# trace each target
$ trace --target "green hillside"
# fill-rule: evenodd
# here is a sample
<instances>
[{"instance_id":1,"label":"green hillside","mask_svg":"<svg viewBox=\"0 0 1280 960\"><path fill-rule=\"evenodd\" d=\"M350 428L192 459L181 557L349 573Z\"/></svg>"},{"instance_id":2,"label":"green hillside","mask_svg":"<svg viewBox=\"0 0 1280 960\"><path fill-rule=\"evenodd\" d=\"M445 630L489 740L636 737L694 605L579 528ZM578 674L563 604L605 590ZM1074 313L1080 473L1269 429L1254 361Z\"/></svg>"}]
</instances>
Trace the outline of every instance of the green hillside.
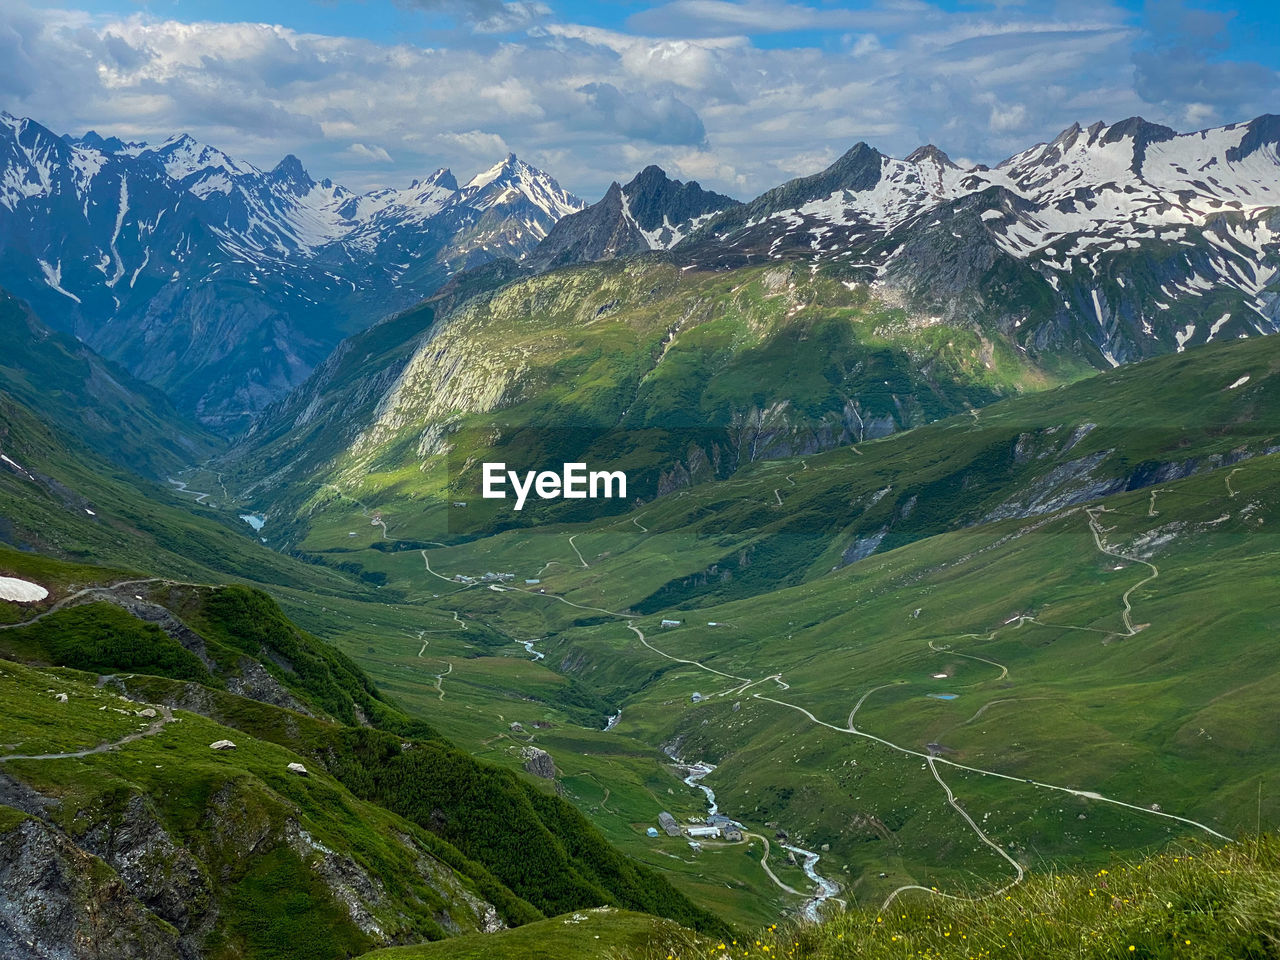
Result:
<instances>
[{"instance_id":1,"label":"green hillside","mask_svg":"<svg viewBox=\"0 0 1280 960\"><path fill-rule=\"evenodd\" d=\"M124 595L108 586L70 592L58 583L82 582L88 571L8 553L2 563L4 574L38 579L53 589L31 621L0 629L6 732L0 764L4 803L19 811L4 822L9 844L29 843L34 830L70 865L81 859L125 881L113 902L164 956L195 947L210 956L297 956L298 923L317 926L304 955L337 958L380 943L429 939L603 905L639 909L713 931L724 926L652 872L621 857L568 803L508 771L475 761L387 702L347 658L292 625L266 595L239 587L201 590L166 581L130 582ZM160 855L171 865L138 877L138 862ZM90 919L75 914L60 935L70 936ZM232 751L210 750L221 739L236 742ZM287 771L289 762L305 764L305 777Z\"/></svg>"},{"instance_id":2,"label":"green hillside","mask_svg":"<svg viewBox=\"0 0 1280 960\"><path fill-rule=\"evenodd\" d=\"M1054 874L1037 877L1004 897L975 899L935 897L902 898L881 909L855 909L818 925L773 927L728 943L688 937L681 944L657 943L617 952L627 960L690 960L694 958L793 958L799 960L901 960L922 957L956 960L990 957L1034 958L1067 957L1096 960L1122 958L1219 960L1271 960L1280 941L1280 914L1276 911L1278 854L1275 837L1265 837L1222 848L1184 846L1148 859L1115 863L1087 874Z\"/></svg>"},{"instance_id":3,"label":"green hillside","mask_svg":"<svg viewBox=\"0 0 1280 960\"><path fill-rule=\"evenodd\" d=\"M312 549L315 531L359 501L369 511L400 511L402 537L430 540L593 515L582 503L533 504L521 514L478 498L481 461L506 461L514 467L577 461L629 471L629 497L647 500L693 483L726 478L748 463L817 451L915 426L1022 391L1033 390L1087 373L1085 365L1020 354L993 330L916 324L831 266L815 272L791 263L725 272L686 272L661 256L564 269L424 306L354 338L285 404L271 413L223 464L229 485L283 527L290 542Z\"/></svg>"},{"instance_id":4,"label":"green hillside","mask_svg":"<svg viewBox=\"0 0 1280 960\"><path fill-rule=\"evenodd\" d=\"M180 416L163 394L100 357L76 339L47 327L24 303L0 289L0 391L37 410L81 440L90 449L116 465L157 480L212 455L222 444L200 427ZM0 434L0 448L8 445Z\"/></svg>"},{"instance_id":5,"label":"green hillside","mask_svg":"<svg viewBox=\"0 0 1280 960\"><path fill-rule=\"evenodd\" d=\"M1077 373L986 353L981 333L895 328L895 314L820 270L683 275L659 258L564 271L422 310L333 361L319 408L360 425L332 456L298 459L310 440L289 427L183 478L203 496L152 485L88 449L78 438L11 396L3 399L4 451L16 465L0 473L0 572L41 583L53 594L34 609L1 610L0 654L14 663L14 701L50 702L27 721L22 755L76 753L165 721L155 732L104 753L3 762L10 821L99 876L124 875L111 850L91 838L130 804L150 803L174 847L206 878L200 915L167 914L159 901L115 902L113 925L158 955L198 942L214 956L275 956L292 935L289 917L323 918L317 957L491 929L498 917L512 941L592 955L562 916L609 904L597 917L621 949L643 936L648 913L719 936L811 912L818 876L824 897L873 906L903 887L982 896L1280 822L1267 529L1280 498L1280 340L1238 340L1075 380ZM635 471L629 500L530 508L518 517L474 496L477 462L582 458ZM209 838L211 764L246 762L244 809L276 825L256 874L222 870L227 853ZM688 823L708 812L685 763L700 762L720 811L745 825L742 839L647 836L663 810ZM300 891L279 922L254 919L261 898ZM56 708L86 699L99 717L64 728ZM657 316L697 307L686 328L655 326ZM313 811L298 785L333 793ZM292 822L330 853L298 845ZM168 749L170 728L201 733Z\"/></svg>"}]
</instances>

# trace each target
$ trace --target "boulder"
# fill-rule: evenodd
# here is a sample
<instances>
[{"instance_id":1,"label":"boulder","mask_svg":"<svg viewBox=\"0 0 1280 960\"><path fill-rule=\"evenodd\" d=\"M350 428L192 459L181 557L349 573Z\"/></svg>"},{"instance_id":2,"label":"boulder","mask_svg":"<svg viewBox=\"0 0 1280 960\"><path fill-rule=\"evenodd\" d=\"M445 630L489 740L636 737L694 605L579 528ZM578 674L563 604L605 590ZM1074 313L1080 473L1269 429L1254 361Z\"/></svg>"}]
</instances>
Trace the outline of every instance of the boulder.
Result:
<instances>
[{"instance_id":1,"label":"boulder","mask_svg":"<svg viewBox=\"0 0 1280 960\"><path fill-rule=\"evenodd\" d=\"M522 756L524 760L524 769L529 773L544 779L555 780L556 772L554 761L551 755L542 749L529 746L522 751Z\"/></svg>"},{"instance_id":2,"label":"boulder","mask_svg":"<svg viewBox=\"0 0 1280 960\"><path fill-rule=\"evenodd\" d=\"M303 764L295 762L292 762L287 765L288 772L295 775L305 777L309 775L307 770Z\"/></svg>"},{"instance_id":3,"label":"boulder","mask_svg":"<svg viewBox=\"0 0 1280 960\"><path fill-rule=\"evenodd\" d=\"M211 749L217 751L227 751L236 749L236 744L230 740L222 739L209 744Z\"/></svg>"}]
</instances>

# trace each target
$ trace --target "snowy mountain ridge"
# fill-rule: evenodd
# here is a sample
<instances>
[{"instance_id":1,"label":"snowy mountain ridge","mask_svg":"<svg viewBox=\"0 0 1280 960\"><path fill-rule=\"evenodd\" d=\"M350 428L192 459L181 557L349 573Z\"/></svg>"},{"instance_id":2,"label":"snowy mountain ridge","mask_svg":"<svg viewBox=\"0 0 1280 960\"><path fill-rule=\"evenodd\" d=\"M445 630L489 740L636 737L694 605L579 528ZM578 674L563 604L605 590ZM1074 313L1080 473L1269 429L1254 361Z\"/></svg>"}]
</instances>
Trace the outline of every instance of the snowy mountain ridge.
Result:
<instances>
[{"instance_id":1,"label":"snowy mountain ridge","mask_svg":"<svg viewBox=\"0 0 1280 960\"><path fill-rule=\"evenodd\" d=\"M179 187L203 202L219 194L231 209L242 207L243 217L231 216L220 232L238 247L276 256L314 255L320 248L366 232L376 216L383 231L397 223L421 223L451 207L470 207L482 211L523 198L545 217L528 225L544 234L558 218L585 208L585 203L561 187L550 175L511 155L459 188L450 171L443 168L404 189L385 188L358 195L329 180L314 181L294 155L287 155L272 171L264 171L182 133L155 145L104 138L92 131L81 138L58 138L68 145L78 195L92 190L99 174L112 172L113 162L155 166ZM19 149L5 164L0 187L0 205L12 211L24 200L47 197L57 189L54 164L67 161L47 140L52 134L31 120L0 112L0 130L6 130Z\"/></svg>"},{"instance_id":2,"label":"snowy mountain ridge","mask_svg":"<svg viewBox=\"0 0 1280 960\"><path fill-rule=\"evenodd\" d=\"M355 193L327 179L316 181L292 154L266 171L183 134L152 144L103 137L92 131L79 138L58 136L35 121L0 112L0 286L30 302L40 316L170 393L177 404L213 425L235 429L262 406L300 382L342 337L427 296L455 273L496 258L524 259L561 217L585 206L549 175L511 155L462 186L446 168L402 188Z\"/></svg>"},{"instance_id":3,"label":"snowy mountain ridge","mask_svg":"<svg viewBox=\"0 0 1280 960\"><path fill-rule=\"evenodd\" d=\"M1055 315L1056 334L1037 329L1038 344L1079 335L1109 365L1196 342L1280 331L1280 117L1262 116L1252 121L1186 134L1135 117L1112 125L1071 126L1053 140L1030 147L994 167L961 168L931 144L900 161L859 143L824 172L782 185L743 206L720 213L680 247L695 265L710 266L803 256L815 264L834 261L856 269L883 292L959 319L994 292L989 274L1002 255L1016 262L1000 269L1020 273L1019 293ZM1032 321L1029 301L1001 321L1014 328ZM1209 301L1225 305L1206 322L1198 314L1219 309ZM1081 321L1087 329L1064 332Z\"/></svg>"},{"instance_id":4,"label":"snowy mountain ridge","mask_svg":"<svg viewBox=\"0 0 1280 960\"><path fill-rule=\"evenodd\" d=\"M548 236L525 262L535 269L546 269L571 263L599 261L651 251L669 250L720 211L741 205L730 197L705 190L695 181L684 183L669 178L661 168L650 164L624 186L614 182L600 201L581 211L568 214L559 219Z\"/></svg>"}]
</instances>

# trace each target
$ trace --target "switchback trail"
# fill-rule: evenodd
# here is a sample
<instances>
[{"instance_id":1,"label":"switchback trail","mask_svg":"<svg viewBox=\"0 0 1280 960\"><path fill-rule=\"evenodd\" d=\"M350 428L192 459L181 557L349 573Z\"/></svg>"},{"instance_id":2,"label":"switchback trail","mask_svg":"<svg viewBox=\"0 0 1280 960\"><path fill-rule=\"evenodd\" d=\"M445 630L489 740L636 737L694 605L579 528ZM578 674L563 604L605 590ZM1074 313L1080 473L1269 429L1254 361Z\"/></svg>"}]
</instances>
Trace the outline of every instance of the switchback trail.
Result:
<instances>
[{"instance_id":1,"label":"switchback trail","mask_svg":"<svg viewBox=\"0 0 1280 960\"><path fill-rule=\"evenodd\" d=\"M1135 590L1156 579L1160 575L1156 565L1140 558L1126 555L1111 550L1104 546L1101 536L1105 531L1097 520L1097 515L1108 511L1103 507L1084 509L1089 518L1089 526L1098 550L1108 556L1147 566L1152 571L1151 575L1139 581L1125 591L1121 598L1123 605L1122 619L1128 632L1122 636L1132 637L1149 623L1135 628L1131 618L1132 606L1129 598Z\"/></svg>"},{"instance_id":2,"label":"switchback trail","mask_svg":"<svg viewBox=\"0 0 1280 960\"><path fill-rule=\"evenodd\" d=\"M1173 820L1203 831L1226 842L1231 842L1231 838L1198 821L1105 796L1094 791L1086 791L970 766L938 757L935 762L969 772L1064 793L1133 810L1143 814ZM576 608L593 611L626 620L628 628L637 634L644 646L666 659L698 667L708 672L753 685L759 681L728 674L695 661L672 656L654 646L626 615L601 608L578 604L553 594L540 594L519 588L505 587L499 589L503 592L511 591L554 599ZM928 761L934 755L906 747L851 726L840 727L819 719L807 709L795 704L753 692L752 698L776 704L801 713L814 723L837 732L866 738L901 753Z\"/></svg>"},{"instance_id":3,"label":"switchback trail","mask_svg":"<svg viewBox=\"0 0 1280 960\"><path fill-rule=\"evenodd\" d=\"M168 482L176 488L176 492L188 494L194 496L194 502L203 504L204 500L208 498L210 494L206 492L201 492L190 490L186 482L173 479L174 478L166 478Z\"/></svg>"},{"instance_id":4,"label":"switchback trail","mask_svg":"<svg viewBox=\"0 0 1280 960\"><path fill-rule=\"evenodd\" d=\"M439 694L439 700L444 701L445 695L443 688L443 679L452 672L453 665L450 661L439 660L438 662L446 663L447 669L443 673L435 674L435 687Z\"/></svg>"},{"instance_id":5,"label":"switchback trail","mask_svg":"<svg viewBox=\"0 0 1280 960\"><path fill-rule=\"evenodd\" d=\"M1082 790L971 766L904 746L854 727L853 719L869 695L887 684L868 691L855 705L843 727L821 720L805 707L756 692L749 694L753 698L799 712L814 724L842 734L864 738L902 754L923 760L946 795L948 804L957 811L982 842L1015 868L1015 878L991 896L997 895L1023 880L1025 869L986 834L961 805L938 771L939 764L963 771L1121 807L1144 815L1164 818L1201 830L1222 841L1231 842L1230 838L1207 825L1189 818L1105 796L1095 791ZM647 649L668 660L696 667L707 672L742 683L724 693L742 693L762 681L729 674L695 660L673 656L653 645L635 623L634 617L597 607L575 603L559 596L510 587L493 587L500 592L518 592L550 598L575 608L597 612L626 621L627 626ZM1134 591L1158 577L1158 568L1147 561L1120 554L1107 548L1102 541L1103 530L1097 518L1106 508L1084 508L1089 520L1089 528L1098 550L1105 555L1148 566L1153 573L1126 590L1121 599L1124 605L1123 620L1130 637L1139 631L1132 623L1130 597ZM1008 677L1008 668L998 662L936 646L929 640L930 649L988 663L1001 671L1000 680ZM953 899L968 899L916 885L906 885L895 890L885 902L886 907L903 891L914 889ZM1028 622L1041 623L1031 616L1020 616L1008 622L1018 628ZM762 861L765 870L780 887L798 895L773 875L766 862ZM774 679L785 690L780 673L763 679ZM993 639L998 630L988 636L968 635L977 639ZM1082 629L1114 635L1113 631L1076 627Z\"/></svg>"}]
</instances>

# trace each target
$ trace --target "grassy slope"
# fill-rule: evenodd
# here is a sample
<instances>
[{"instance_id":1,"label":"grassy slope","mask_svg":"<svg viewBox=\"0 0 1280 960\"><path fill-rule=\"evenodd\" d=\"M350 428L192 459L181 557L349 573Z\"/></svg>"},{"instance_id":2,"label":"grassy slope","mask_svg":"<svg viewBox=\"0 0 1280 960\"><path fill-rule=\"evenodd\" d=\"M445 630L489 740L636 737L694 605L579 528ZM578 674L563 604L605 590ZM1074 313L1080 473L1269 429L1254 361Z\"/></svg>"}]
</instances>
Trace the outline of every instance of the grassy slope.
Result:
<instances>
[{"instance_id":1,"label":"grassy slope","mask_svg":"<svg viewBox=\"0 0 1280 960\"><path fill-rule=\"evenodd\" d=\"M153 819L176 846L153 848L163 859L148 865L150 883L165 882L172 870L173 889L194 919L217 914L219 926L205 945L208 957L342 957L371 944L319 876L320 852L289 842L290 823L327 848L329 860L355 864L347 876L363 871L380 878L384 897L372 913L390 935L412 939L444 937L441 921L476 928L454 892L461 885L483 893L484 870L441 884L438 874L451 872L439 865L424 872L421 862L428 857L462 858L427 833L375 805L359 800L306 755L191 713L179 712L161 731L114 750L77 759L9 760L2 771L57 802L46 816L73 841L98 849L124 819ZM0 665L0 694L6 713L4 755L76 751L143 730L152 722L133 713L147 705L95 686L94 676L61 670L35 670L13 663ZM286 764L306 760L312 775L304 779L288 774ZM239 745L234 752L211 753L209 743L231 738ZM68 695L60 704L47 689ZM245 703L243 709L271 709Z\"/></svg>"},{"instance_id":2,"label":"grassy slope","mask_svg":"<svg viewBox=\"0 0 1280 960\"><path fill-rule=\"evenodd\" d=\"M181 658L164 635L104 602L64 608L29 627L12 627L0 634L0 651L8 656L61 664L69 661L101 671L129 670L154 677L127 681L151 698L192 706L247 734L284 747L325 768L358 797L400 815L440 838L455 858L478 864L488 883L483 895L499 904L517 904L504 911L510 921L521 922L537 915L530 903L549 913L607 903L665 914L694 925L715 927L718 923L679 895L662 878L623 859L573 808L504 769L476 762L382 700L367 678L342 655L294 627L265 594L235 586L210 591L165 583L136 587L153 603L162 603L201 633L201 652L223 669L250 655L314 713L352 723L358 715L382 729L342 728L228 694L214 695L221 675L199 677L207 686L199 695L158 675L185 679L204 670L199 660ZM6 570L29 578L60 565L11 553L5 560ZM62 594L49 576L40 580L56 590L41 606L48 609ZM90 572L77 568L61 571L63 584ZM57 737L59 729L42 730L42 736ZM21 745L12 752L40 752Z\"/></svg>"},{"instance_id":3,"label":"grassy slope","mask_svg":"<svg viewBox=\"0 0 1280 960\"><path fill-rule=\"evenodd\" d=\"M458 306L407 368L389 403L371 408L386 392L385 370L404 361L379 330L377 342L353 341L336 367L310 386L323 403L348 394L364 431L359 442L326 464L306 458L296 470L285 466L298 437L315 430L311 419L295 430L264 429L263 445L229 466L236 483L271 501L272 516L289 525L290 541L311 529L306 548L337 547L326 519L346 516L351 500L400 516L404 537L432 540L513 521L511 512L476 498L481 459L529 465L579 459L630 471L631 496L649 499L684 471L699 479L728 475L740 461L829 445L861 420L909 427L1008 394L1057 382L988 332L912 325L902 314L843 284L831 270L812 274L792 264L719 273L686 273L658 257L578 267L516 282ZM591 515L581 505L560 503L516 517L524 524ZM433 425L432 439L421 445L424 425ZM463 511L448 507L458 498L470 501ZM410 324L400 336L419 337Z\"/></svg>"},{"instance_id":4,"label":"grassy slope","mask_svg":"<svg viewBox=\"0 0 1280 960\"><path fill-rule=\"evenodd\" d=\"M230 579L350 595L371 595L372 587L335 572L263 548L242 533L248 531L229 504L197 504L122 467L108 463L76 439L12 397L0 391L0 441L6 454L22 468L0 468L0 541L23 551L35 551L68 560L139 570L163 570L167 576L210 582Z\"/></svg>"},{"instance_id":5,"label":"grassy slope","mask_svg":"<svg viewBox=\"0 0 1280 960\"><path fill-rule=\"evenodd\" d=\"M1078 513L1050 530L1064 536L1000 539L1021 526L949 531L920 506L977 520L1035 475L1007 461L984 473L984 451L1030 432L1033 453L1062 453L1061 429L1101 421L1070 454L1122 447L1122 455L1102 463L1100 475L1129 476L1152 463L1220 455L1269 437L1271 345L1264 342L1207 349L996 408L892 440L788 463L762 464L727 483L703 485L602 524L515 531L430 554L436 570L476 573L496 567L542 576L549 591L588 606L625 610L740 553L752 541L799 544L781 558L794 584L763 605L718 588L678 600L707 605L677 615L731 623L732 631L680 631L678 654L751 678L783 669L795 702L840 725L851 700L873 686L935 667L927 642L952 643L964 632L984 637L1012 610L1066 612L1060 622L1113 633L1118 596L1130 583L1110 588L1090 534ZM927 771L904 783L899 761L853 751L849 735L816 730L795 711L749 698L726 723L717 701L693 709L691 691L713 692L706 674L639 648L620 621L537 597L455 589L427 576L417 549L398 550L347 500L314 533L316 548L341 549L415 606L390 610L346 597L315 596L305 578L278 589L290 611L374 670L414 711L431 712L449 734L514 766L522 737L511 735L509 720L553 722L528 736L560 757L584 758L570 772L570 790L614 838L656 863L667 860L683 888L718 897L725 881L757 912L770 892L754 861L735 853L748 869L675 861L640 837L656 807L695 813L699 800L663 773L653 748L675 734L726 765L710 781L736 808L781 818L810 843L832 842L826 865L845 867L860 895L876 896L876 873L952 883L1003 869L944 805ZM1248 564L1256 530L1233 510L1234 547L1211 526L1226 488L1220 473L1183 482L1187 494L1144 530L1148 493L1115 501L1129 533L1140 534L1175 519L1193 528L1180 544L1190 583L1208 568L1234 588L1224 602L1207 591L1165 594L1169 570L1140 622L1186 624L1156 647L1169 663L1213 678L1199 690L1173 690L1164 666L1125 654L1089 673L1078 668L1098 658L1060 638L1012 646L1022 662L1010 662L1020 693L1063 695L1079 714L1045 714L1039 701L992 705L986 715L1001 718L999 736L985 744L947 740L1026 770L1072 773L1083 787L1162 783L1159 802L1221 802L1224 818L1242 817L1261 744L1231 744L1244 759L1229 773L1218 746L1270 707L1237 680L1258 665L1246 657L1205 663L1200 651L1224 622L1243 651L1256 650L1256 569ZM1109 808L1047 807L1033 788L993 789L980 777L947 774L962 799L988 814L1028 862L1091 861L1118 838L1133 849L1166 837L1165 822ZM956 702L933 702L897 685L866 704L877 731L921 742L964 726L973 697L988 692L977 675ZM625 704L624 724L608 736L575 729L565 678L527 660L512 641L537 637L555 664L610 704ZM1158 719L1140 727L1132 715L1098 714L1086 697L1111 685L1114 697L1148 696L1165 718L1205 712L1222 726L1168 745ZM850 542L880 519L871 508L884 510L905 549L828 574ZM1259 517L1272 505L1265 462L1257 461L1234 478L1238 489L1256 465ZM807 504L808 526L787 530L775 500ZM415 511L387 514L390 537L419 535ZM1009 637L962 651L1005 663ZM954 561L973 553L983 561L980 574L951 576ZM938 666L953 677L985 667L958 656ZM915 609L948 611L947 619L901 624ZM640 623L656 641L653 624L668 609L657 606ZM1077 748L1080 743L1102 744L1103 765ZM621 787L606 799L597 785L617 775ZM1253 380L1235 392L1225 389L1247 371ZM882 848L875 818L894 839Z\"/></svg>"},{"instance_id":6,"label":"grassy slope","mask_svg":"<svg viewBox=\"0 0 1280 960\"><path fill-rule=\"evenodd\" d=\"M769 928L752 937L724 944L690 938L682 945L656 944L620 952L630 960L662 960L791 958L797 960L911 960L922 956L943 960L1001 957L1017 960L1069 957L1081 960L1220 960L1270 960L1280 954L1280 915L1275 907L1280 895L1280 849L1272 836L1224 848L1183 847L1146 860L1113 863L1087 874L1060 874L1037 877L1003 897L971 900L922 897L900 900L887 910L855 910L816 926Z\"/></svg>"},{"instance_id":7,"label":"grassy slope","mask_svg":"<svg viewBox=\"0 0 1280 960\"><path fill-rule=\"evenodd\" d=\"M218 440L177 413L163 395L97 355L75 339L46 327L24 303L0 290L0 389L63 425L104 458L155 479L212 455L221 444Z\"/></svg>"},{"instance_id":8,"label":"grassy slope","mask_svg":"<svg viewBox=\"0 0 1280 960\"><path fill-rule=\"evenodd\" d=\"M381 949L367 954L361 960L486 960L496 957L520 958L524 960L592 960L621 951L638 951L655 948L658 944L683 942L685 933L669 923L647 915L611 910L591 910L544 920L517 929L483 937L463 937L444 943Z\"/></svg>"}]
</instances>

